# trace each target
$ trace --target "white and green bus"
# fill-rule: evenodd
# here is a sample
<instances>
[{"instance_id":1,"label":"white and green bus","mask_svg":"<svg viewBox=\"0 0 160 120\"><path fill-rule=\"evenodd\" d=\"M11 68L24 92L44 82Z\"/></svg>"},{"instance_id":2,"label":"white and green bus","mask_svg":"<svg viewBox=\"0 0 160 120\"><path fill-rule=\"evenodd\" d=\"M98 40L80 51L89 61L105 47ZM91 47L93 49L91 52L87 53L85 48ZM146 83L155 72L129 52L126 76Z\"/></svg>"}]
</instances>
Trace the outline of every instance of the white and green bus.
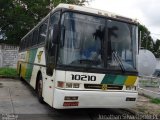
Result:
<instances>
[{"instance_id":1,"label":"white and green bus","mask_svg":"<svg viewBox=\"0 0 160 120\"><path fill-rule=\"evenodd\" d=\"M20 77L27 81L36 91L40 102L45 102L51 106L58 109L79 108L126 108L134 106L136 102L138 94L137 89L138 76L137 67L138 41L138 24L135 20L104 11L80 6L65 4L60 4L55 8L37 25L27 34L22 39L20 44L18 65L17 69Z\"/></svg>"}]
</instances>

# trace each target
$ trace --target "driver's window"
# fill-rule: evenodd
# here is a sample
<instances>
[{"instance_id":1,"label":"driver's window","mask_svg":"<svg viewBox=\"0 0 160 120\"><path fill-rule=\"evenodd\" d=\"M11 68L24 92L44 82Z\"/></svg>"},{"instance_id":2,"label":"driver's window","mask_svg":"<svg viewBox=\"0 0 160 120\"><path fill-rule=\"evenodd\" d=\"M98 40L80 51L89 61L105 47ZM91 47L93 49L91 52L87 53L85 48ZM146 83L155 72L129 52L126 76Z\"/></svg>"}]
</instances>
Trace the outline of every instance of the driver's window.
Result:
<instances>
[{"instance_id":1,"label":"driver's window","mask_svg":"<svg viewBox=\"0 0 160 120\"><path fill-rule=\"evenodd\" d=\"M54 53L55 55L54 48L55 50L55 46L53 42L52 43L52 39L54 35L53 34L54 26L56 23L57 25L59 20L60 14L61 13L57 12L56 13L52 15L50 19L49 30L48 38L49 44L48 42L49 51L48 52L50 56L55 56Z\"/></svg>"},{"instance_id":2,"label":"driver's window","mask_svg":"<svg viewBox=\"0 0 160 120\"><path fill-rule=\"evenodd\" d=\"M48 35L47 46L47 54L46 52L47 56L47 73L48 75L52 75L53 74L53 70L55 65L55 55L56 49L55 45L52 40L52 39L54 35L53 36L54 25L57 24L58 24L60 17L60 12L58 12L54 13L52 16L51 14L49 25Z\"/></svg>"}]
</instances>

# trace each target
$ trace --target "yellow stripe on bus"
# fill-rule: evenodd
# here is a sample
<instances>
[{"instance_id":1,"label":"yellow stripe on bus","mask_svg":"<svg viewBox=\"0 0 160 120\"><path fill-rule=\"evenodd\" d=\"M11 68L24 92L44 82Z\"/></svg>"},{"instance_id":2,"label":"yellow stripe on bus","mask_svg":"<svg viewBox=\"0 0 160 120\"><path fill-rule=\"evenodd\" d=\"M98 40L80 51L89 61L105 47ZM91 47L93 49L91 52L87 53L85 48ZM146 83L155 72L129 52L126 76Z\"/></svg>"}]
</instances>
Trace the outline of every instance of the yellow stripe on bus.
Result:
<instances>
[{"instance_id":1,"label":"yellow stripe on bus","mask_svg":"<svg viewBox=\"0 0 160 120\"><path fill-rule=\"evenodd\" d=\"M21 74L24 79L25 79L27 68L27 63L22 63L21 73L22 72ZM25 61L28 62L29 60L29 51L27 51Z\"/></svg>"},{"instance_id":2,"label":"yellow stripe on bus","mask_svg":"<svg viewBox=\"0 0 160 120\"><path fill-rule=\"evenodd\" d=\"M21 74L24 79L25 77L27 65L26 63L22 63L21 68Z\"/></svg>"},{"instance_id":3,"label":"yellow stripe on bus","mask_svg":"<svg viewBox=\"0 0 160 120\"><path fill-rule=\"evenodd\" d=\"M135 83L137 79L137 76L128 76L126 82L125 80L125 85L128 86L133 86Z\"/></svg>"}]
</instances>

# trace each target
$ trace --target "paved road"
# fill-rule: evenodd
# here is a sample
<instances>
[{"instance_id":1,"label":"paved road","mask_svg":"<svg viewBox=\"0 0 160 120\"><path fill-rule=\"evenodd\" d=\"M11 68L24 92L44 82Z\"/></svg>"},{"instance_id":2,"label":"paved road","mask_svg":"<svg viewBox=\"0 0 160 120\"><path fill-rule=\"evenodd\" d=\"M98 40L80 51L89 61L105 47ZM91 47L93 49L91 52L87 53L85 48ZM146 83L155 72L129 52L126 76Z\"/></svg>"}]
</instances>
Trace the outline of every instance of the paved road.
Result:
<instances>
[{"instance_id":1,"label":"paved road","mask_svg":"<svg viewBox=\"0 0 160 120\"><path fill-rule=\"evenodd\" d=\"M23 81L11 79L4 79L0 78L0 120L15 120L12 118L17 118L18 116L18 120L94 120L103 119L104 116L101 115L105 115L105 117L106 117L110 115L115 115L115 118L117 115L121 115L125 113L124 110L120 109L82 109L62 110L56 110L52 108L46 104L40 104L39 101L38 101L35 93L31 87ZM6 119L6 118L10 118L11 119ZM126 113L128 113L127 110Z\"/></svg>"}]
</instances>

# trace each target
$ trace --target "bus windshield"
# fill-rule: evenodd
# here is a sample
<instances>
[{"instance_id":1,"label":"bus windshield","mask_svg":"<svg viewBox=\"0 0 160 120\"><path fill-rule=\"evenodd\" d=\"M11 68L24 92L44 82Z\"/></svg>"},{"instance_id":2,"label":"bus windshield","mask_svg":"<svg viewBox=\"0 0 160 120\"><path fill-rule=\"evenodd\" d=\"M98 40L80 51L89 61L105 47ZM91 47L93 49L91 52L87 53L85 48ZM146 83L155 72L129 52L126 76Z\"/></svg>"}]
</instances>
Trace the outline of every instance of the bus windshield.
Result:
<instances>
[{"instance_id":1,"label":"bus windshield","mask_svg":"<svg viewBox=\"0 0 160 120\"><path fill-rule=\"evenodd\" d=\"M60 43L58 58L58 64L60 65L89 68L111 69L116 70L135 71L135 55L136 55L133 49L136 49L136 27L137 26L126 23L116 21L112 20L108 20L104 18L100 17L81 14L77 13L70 12L66 12L62 14L61 27L62 25Z\"/></svg>"}]
</instances>

